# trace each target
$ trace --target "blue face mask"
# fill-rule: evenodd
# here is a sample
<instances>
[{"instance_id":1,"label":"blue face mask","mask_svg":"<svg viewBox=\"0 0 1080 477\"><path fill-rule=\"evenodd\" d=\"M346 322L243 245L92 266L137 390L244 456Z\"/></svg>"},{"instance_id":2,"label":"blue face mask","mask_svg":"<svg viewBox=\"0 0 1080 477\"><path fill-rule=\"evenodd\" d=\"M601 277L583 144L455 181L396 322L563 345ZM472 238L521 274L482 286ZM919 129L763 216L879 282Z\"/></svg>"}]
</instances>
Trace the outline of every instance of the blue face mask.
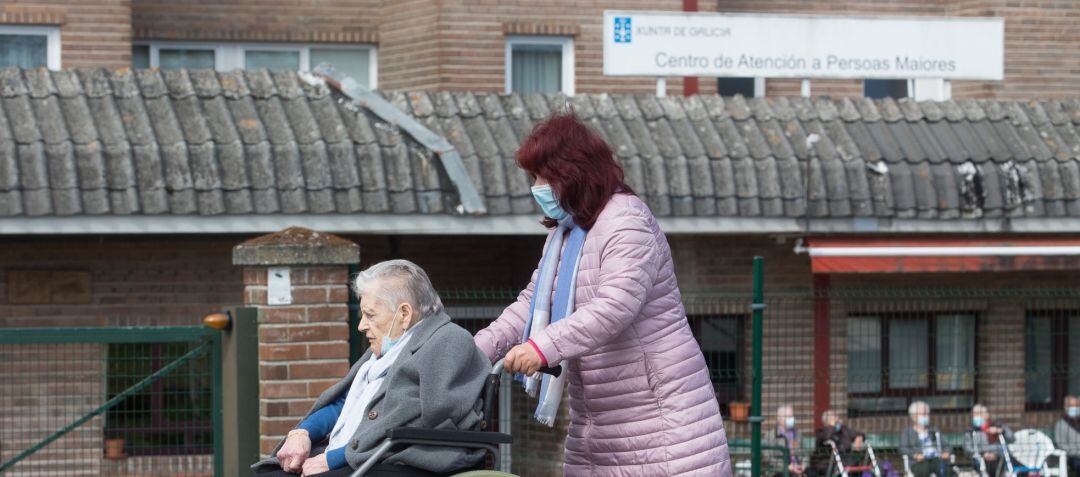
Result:
<instances>
[{"instance_id":1,"label":"blue face mask","mask_svg":"<svg viewBox=\"0 0 1080 477\"><path fill-rule=\"evenodd\" d=\"M928 416L922 415L924 416L918 416L917 421L920 426L927 426L929 423L929 416Z\"/></svg>"},{"instance_id":2,"label":"blue face mask","mask_svg":"<svg viewBox=\"0 0 1080 477\"><path fill-rule=\"evenodd\" d=\"M974 427L980 428L984 425L985 421L984 417L979 416L977 417L973 417L972 419L972 423Z\"/></svg>"},{"instance_id":3,"label":"blue face mask","mask_svg":"<svg viewBox=\"0 0 1080 477\"><path fill-rule=\"evenodd\" d=\"M1074 418L1080 417L1080 407L1068 407L1066 411L1066 413L1069 417Z\"/></svg>"},{"instance_id":4,"label":"blue face mask","mask_svg":"<svg viewBox=\"0 0 1080 477\"><path fill-rule=\"evenodd\" d=\"M840 431L842 427L842 423L838 421L838 422L835 423L835 429L836 431Z\"/></svg>"},{"instance_id":5,"label":"blue face mask","mask_svg":"<svg viewBox=\"0 0 1080 477\"><path fill-rule=\"evenodd\" d=\"M560 221L568 215L566 211L562 209L557 199L554 194L553 188L549 185L533 186L531 189L534 198L541 208L546 216L558 221Z\"/></svg>"},{"instance_id":6,"label":"blue face mask","mask_svg":"<svg viewBox=\"0 0 1080 477\"><path fill-rule=\"evenodd\" d=\"M396 323L396 312L395 316L388 331L384 336L381 342L381 346L379 358L380 357L384 356L401 340L401 336L395 339L390 338L390 333L392 332L394 324Z\"/></svg>"},{"instance_id":7,"label":"blue face mask","mask_svg":"<svg viewBox=\"0 0 1080 477\"><path fill-rule=\"evenodd\" d=\"M785 418L785 424L786 428L791 429L795 427L796 422L794 417L789 417Z\"/></svg>"}]
</instances>

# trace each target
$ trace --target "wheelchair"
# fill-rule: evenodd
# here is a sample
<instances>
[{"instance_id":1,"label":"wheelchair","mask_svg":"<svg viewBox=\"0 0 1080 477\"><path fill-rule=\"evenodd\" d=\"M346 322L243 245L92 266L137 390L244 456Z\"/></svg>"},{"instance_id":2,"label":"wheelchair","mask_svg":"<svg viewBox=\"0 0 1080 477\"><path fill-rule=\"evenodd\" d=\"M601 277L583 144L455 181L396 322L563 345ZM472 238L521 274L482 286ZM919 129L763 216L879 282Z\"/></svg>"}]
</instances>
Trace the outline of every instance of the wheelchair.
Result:
<instances>
[{"instance_id":1,"label":"wheelchair","mask_svg":"<svg viewBox=\"0 0 1080 477\"><path fill-rule=\"evenodd\" d=\"M831 439L825 441L831 451L832 456L826 476L831 477L849 477L852 472L859 476L864 472L870 472L876 477L882 477L881 470L879 466L872 446L868 443L863 442L866 450L864 457L857 463L860 465L845 465L840 452L835 442Z\"/></svg>"},{"instance_id":2,"label":"wheelchair","mask_svg":"<svg viewBox=\"0 0 1080 477\"><path fill-rule=\"evenodd\" d=\"M482 390L483 416L478 431L440 430L402 427L388 430L385 438L376 448L372 456L353 472L349 477L362 477L395 447L406 445L419 445L453 447L484 450L492 457L494 469L500 469L501 460L499 444L513 444L513 439L510 434L486 431L491 426L490 421L492 417L503 370L503 359L494 364ZM495 470L471 470L451 475L455 477L514 477L513 475ZM541 368L539 372L557 377L561 374L562 368L558 366L552 368Z\"/></svg>"}]
</instances>

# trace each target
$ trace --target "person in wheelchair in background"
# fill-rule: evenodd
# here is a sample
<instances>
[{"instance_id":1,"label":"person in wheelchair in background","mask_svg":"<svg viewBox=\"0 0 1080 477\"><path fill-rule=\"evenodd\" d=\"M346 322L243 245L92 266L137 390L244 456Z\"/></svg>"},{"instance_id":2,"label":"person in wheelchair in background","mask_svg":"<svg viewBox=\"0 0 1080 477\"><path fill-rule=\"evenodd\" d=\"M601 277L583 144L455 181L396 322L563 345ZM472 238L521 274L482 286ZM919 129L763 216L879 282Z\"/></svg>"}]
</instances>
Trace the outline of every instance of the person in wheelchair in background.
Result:
<instances>
[{"instance_id":1,"label":"person in wheelchair in background","mask_svg":"<svg viewBox=\"0 0 1080 477\"><path fill-rule=\"evenodd\" d=\"M769 454L768 467L781 470L773 475L782 475L782 470L785 466L792 477L799 477L805 475L806 467L802 460L800 440L796 427L796 421L791 404L777 407L776 416L776 429L772 445L788 449L788 461L783 461L779 452Z\"/></svg>"},{"instance_id":2,"label":"person in wheelchair in background","mask_svg":"<svg viewBox=\"0 0 1080 477\"><path fill-rule=\"evenodd\" d=\"M251 465L258 477L291 477L298 474L308 477L348 477L374 454L390 430L402 427L445 430L469 430L478 427L483 417L481 393L491 365L487 358L475 345L471 333L451 322L426 273L418 266L406 260L393 260L374 265L356 276L354 287L360 298L361 319L357 329L368 338L370 347L343 379L325 391L295 429L275 447L270 457ZM365 475L369 477L390 476L436 476L472 468L481 462L484 451L476 449L412 445L392 449Z\"/></svg>"},{"instance_id":3,"label":"person in wheelchair in background","mask_svg":"<svg viewBox=\"0 0 1080 477\"><path fill-rule=\"evenodd\" d=\"M815 448L810 460L810 466L806 475L815 476L828 476L830 467L836 463L828 441L833 441L845 465L854 465L859 457L856 453L862 452L865 448L864 444L865 438L864 434L853 429L842 422L838 413L833 410L826 410L822 416L823 426L815 431Z\"/></svg>"},{"instance_id":4,"label":"person in wheelchair in background","mask_svg":"<svg viewBox=\"0 0 1080 477\"><path fill-rule=\"evenodd\" d=\"M1007 425L990 419L987 407L981 404L976 404L972 410L972 427L967 430L964 435L964 451L974 459L976 469L991 477L1000 476L1006 467L1004 460L1007 456L1002 446L1002 439L1007 444L1014 442L1013 432Z\"/></svg>"},{"instance_id":5,"label":"person in wheelchair in background","mask_svg":"<svg viewBox=\"0 0 1080 477\"><path fill-rule=\"evenodd\" d=\"M912 426L905 428L901 435L900 446L900 451L905 460L905 468L915 477L927 477L932 474L938 477L945 477L951 475L951 454L942 444L940 431L935 427L931 427L930 422L931 409L927 403L922 401L913 401L909 407L908 412L912 422Z\"/></svg>"}]
</instances>

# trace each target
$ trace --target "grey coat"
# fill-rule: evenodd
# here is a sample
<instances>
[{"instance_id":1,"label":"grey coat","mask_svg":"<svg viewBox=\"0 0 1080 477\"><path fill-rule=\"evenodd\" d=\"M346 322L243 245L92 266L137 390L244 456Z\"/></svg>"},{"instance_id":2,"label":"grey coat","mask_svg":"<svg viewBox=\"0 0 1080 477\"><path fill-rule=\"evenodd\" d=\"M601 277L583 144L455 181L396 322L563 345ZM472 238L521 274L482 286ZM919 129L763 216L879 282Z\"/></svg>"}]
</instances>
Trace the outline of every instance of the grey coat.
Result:
<instances>
[{"instance_id":1,"label":"grey coat","mask_svg":"<svg viewBox=\"0 0 1080 477\"><path fill-rule=\"evenodd\" d=\"M482 410L481 393L491 363L476 346L469 332L452 323L446 314L441 313L419 321L405 350L391 366L381 386L364 412L367 417L358 428L346 448L346 459L351 468L357 468L371 456L376 446L384 440L387 430L399 427L413 427L431 429L472 430L480 423ZM413 445L391 453L382 462L386 464L403 464L438 473L444 473L476 465L483 456L483 451ZM369 349L350 370L346 377L325 391L304 418L333 402L351 387L352 382L361 365L371 356ZM284 438L274 449L271 456L252 465L252 469L258 471L261 466L279 465L276 455L284 443Z\"/></svg>"},{"instance_id":2,"label":"grey coat","mask_svg":"<svg viewBox=\"0 0 1080 477\"><path fill-rule=\"evenodd\" d=\"M899 449L902 454L912 457L923 452L922 444L918 436L918 432L911 426L905 428L901 435L900 445ZM928 431L933 438L938 448L939 456L943 452L948 452L948 449L942 449L942 444L940 438L940 433L938 429L933 427L929 427Z\"/></svg>"},{"instance_id":3,"label":"grey coat","mask_svg":"<svg viewBox=\"0 0 1080 477\"><path fill-rule=\"evenodd\" d=\"M1080 433L1073 428L1063 419L1059 419L1055 425L1054 430L1054 441L1057 448L1063 450L1071 457L1076 457L1080 456Z\"/></svg>"},{"instance_id":4,"label":"grey coat","mask_svg":"<svg viewBox=\"0 0 1080 477\"><path fill-rule=\"evenodd\" d=\"M980 455L989 452L1000 455L1002 454L1002 449L999 443L990 444L987 435L980 429L972 428L965 431L963 448L967 454L973 456L977 454ZM991 421L991 426L1001 427L1002 433L999 438L1003 438L1007 444L1012 444L1015 440L1013 433L1008 426L1000 423Z\"/></svg>"}]
</instances>

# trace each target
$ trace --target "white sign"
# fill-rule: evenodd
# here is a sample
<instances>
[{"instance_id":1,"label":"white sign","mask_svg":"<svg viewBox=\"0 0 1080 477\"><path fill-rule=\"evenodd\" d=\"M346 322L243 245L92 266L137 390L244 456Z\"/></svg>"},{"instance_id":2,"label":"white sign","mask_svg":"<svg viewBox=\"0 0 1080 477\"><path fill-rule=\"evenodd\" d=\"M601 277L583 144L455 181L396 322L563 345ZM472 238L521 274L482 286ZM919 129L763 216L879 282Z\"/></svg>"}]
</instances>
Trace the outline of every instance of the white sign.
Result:
<instances>
[{"instance_id":1,"label":"white sign","mask_svg":"<svg viewBox=\"0 0 1080 477\"><path fill-rule=\"evenodd\" d=\"M285 305L292 304L290 272L290 268L286 267L270 267L268 270L268 285L267 289L268 297L268 305Z\"/></svg>"},{"instance_id":2,"label":"white sign","mask_svg":"<svg viewBox=\"0 0 1080 477\"><path fill-rule=\"evenodd\" d=\"M618 76L709 76L831 78L929 78L1003 80L1004 21L1000 18L928 17L836 17L793 15L606 11L604 17L604 74Z\"/></svg>"}]
</instances>

